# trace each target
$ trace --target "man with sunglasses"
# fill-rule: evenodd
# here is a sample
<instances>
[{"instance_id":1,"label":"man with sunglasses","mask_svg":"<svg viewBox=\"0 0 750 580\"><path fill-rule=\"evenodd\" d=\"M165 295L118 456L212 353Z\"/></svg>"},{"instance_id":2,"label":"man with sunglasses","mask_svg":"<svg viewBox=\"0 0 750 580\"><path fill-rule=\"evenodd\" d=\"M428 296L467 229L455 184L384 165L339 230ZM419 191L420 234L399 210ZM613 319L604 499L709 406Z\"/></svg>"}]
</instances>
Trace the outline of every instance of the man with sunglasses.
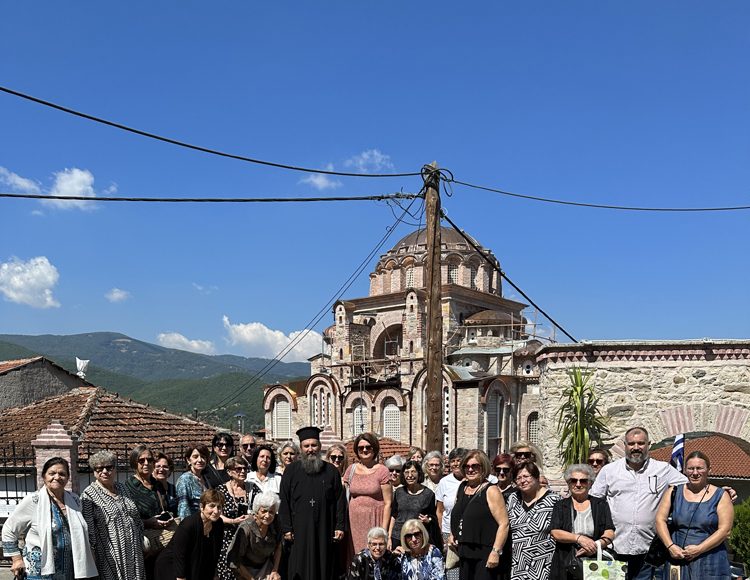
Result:
<instances>
[{"instance_id":1,"label":"man with sunglasses","mask_svg":"<svg viewBox=\"0 0 750 580\"><path fill-rule=\"evenodd\" d=\"M240 449L241 453L249 463L252 459L252 456L257 445L256 438L251 434L246 434L241 437L240 444Z\"/></svg>"}]
</instances>

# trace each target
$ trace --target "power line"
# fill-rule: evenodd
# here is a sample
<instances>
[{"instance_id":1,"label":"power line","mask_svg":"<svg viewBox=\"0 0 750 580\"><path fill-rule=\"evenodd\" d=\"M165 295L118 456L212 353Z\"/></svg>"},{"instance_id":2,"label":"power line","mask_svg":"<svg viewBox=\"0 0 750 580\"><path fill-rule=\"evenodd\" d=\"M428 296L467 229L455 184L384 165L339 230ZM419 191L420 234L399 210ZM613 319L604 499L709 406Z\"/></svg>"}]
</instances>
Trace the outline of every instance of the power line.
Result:
<instances>
[{"instance_id":1,"label":"power line","mask_svg":"<svg viewBox=\"0 0 750 580\"><path fill-rule=\"evenodd\" d=\"M233 402L251 387L256 384L269 372L298 344L304 339L328 312L329 307L346 292L369 263L372 258L382 247L408 212L414 202L413 199L396 220L393 225L386 229L386 233L342 285L308 323L305 330L297 336L261 369L233 392L220 400L216 407L227 406Z\"/></svg>"},{"instance_id":2,"label":"power line","mask_svg":"<svg viewBox=\"0 0 750 580\"><path fill-rule=\"evenodd\" d=\"M548 314L539 306L522 290L514 283L510 280L503 270L487 256L485 252L467 235L442 211L441 215L467 242L472 247L476 250L489 265L533 306L547 318L553 325L574 342L579 342L570 334Z\"/></svg>"},{"instance_id":3,"label":"power line","mask_svg":"<svg viewBox=\"0 0 750 580\"><path fill-rule=\"evenodd\" d=\"M579 202L515 193L496 188L478 185L450 178L443 177L443 180L448 183L453 183L475 189L482 190L512 197L536 201L569 206L599 209L606 209L623 211L656 212L666 213L671 212L712 212L731 211L750 210L750 205L738 206L702 207L661 207L629 206L606 204L602 204Z\"/></svg>"},{"instance_id":4,"label":"power line","mask_svg":"<svg viewBox=\"0 0 750 580\"><path fill-rule=\"evenodd\" d=\"M170 203L293 203L316 202L363 201L378 201L404 199L414 199L422 195L399 192L399 193L364 196L305 197L299 197L287 198L283 197L263 198L177 198L161 197L157 198L145 197L98 197L76 196L54 196L38 194L14 193L0 193L0 198L32 199L49 200L104 202L147 202Z\"/></svg>"},{"instance_id":5,"label":"power line","mask_svg":"<svg viewBox=\"0 0 750 580\"><path fill-rule=\"evenodd\" d=\"M0 86L0 91L72 115L135 134L174 145L210 154L256 164L302 172L348 177L384 178L389 177L406 177L419 176L420 172L406 173L365 173L343 172L309 168L282 163L258 159L222 151L189 143L142 130L66 107L46 100L2 86Z\"/></svg>"}]
</instances>

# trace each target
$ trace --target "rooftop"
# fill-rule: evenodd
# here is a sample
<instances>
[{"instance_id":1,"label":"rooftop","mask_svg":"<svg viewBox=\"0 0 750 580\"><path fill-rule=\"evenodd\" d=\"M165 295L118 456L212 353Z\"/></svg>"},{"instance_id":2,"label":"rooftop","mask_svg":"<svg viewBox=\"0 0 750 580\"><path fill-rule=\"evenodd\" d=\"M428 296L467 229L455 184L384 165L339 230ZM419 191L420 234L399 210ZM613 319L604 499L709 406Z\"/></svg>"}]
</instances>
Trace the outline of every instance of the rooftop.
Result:
<instances>
[{"instance_id":1,"label":"rooftop","mask_svg":"<svg viewBox=\"0 0 750 580\"><path fill-rule=\"evenodd\" d=\"M721 434L711 434L694 438L686 437L684 454L686 458L692 451L701 451L711 460L711 478L750 479L750 443L737 438ZM672 443L670 442L664 447L651 450L651 456L658 460L669 462L671 457Z\"/></svg>"}]
</instances>

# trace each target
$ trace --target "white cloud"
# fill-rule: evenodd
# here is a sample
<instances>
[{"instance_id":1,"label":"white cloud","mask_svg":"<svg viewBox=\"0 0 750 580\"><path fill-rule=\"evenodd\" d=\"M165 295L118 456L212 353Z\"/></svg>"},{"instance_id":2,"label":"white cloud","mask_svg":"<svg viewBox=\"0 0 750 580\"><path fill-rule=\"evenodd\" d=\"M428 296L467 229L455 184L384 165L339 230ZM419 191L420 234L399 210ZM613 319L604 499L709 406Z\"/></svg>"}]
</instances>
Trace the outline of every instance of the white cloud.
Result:
<instances>
[{"instance_id":1,"label":"white cloud","mask_svg":"<svg viewBox=\"0 0 750 580\"><path fill-rule=\"evenodd\" d=\"M113 288L105 294L105 298L109 301L113 303L123 302L131 297L130 292L122 289L117 288Z\"/></svg>"},{"instance_id":2,"label":"white cloud","mask_svg":"<svg viewBox=\"0 0 750 580\"><path fill-rule=\"evenodd\" d=\"M328 175L315 173L316 174L311 174L302 179L298 182L308 184L320 191L331 189L335 189L341 186L341 182ZM333 171L334 168L332 164L329 164L324 168L328 171Z\"/></svg>"},{"instance_id":3,"label":"white cloud","mask_svg":"<svg viewBox=\"0 0 750 580\"><path fill-rule=\"evenodd\" d=\"M39 194L41 190L38 184L32 180L20 176L12 172L4 167L0 166L0 184L8 186L14 191L24 193Z\"/></svg>"},{"instance_id":4,"label":"white cloud","mask_svg":"<svg viewBox=\"0 0 750 580\"><path fill-rule=\"evenodd\" d=\"M89 171L76 168L65 169L54 174L55 180L49 192L51 198L62 196L96 197L96 193L93 187L94 181L94 175ZM73 209L92 210L96 207L92 202L80 200L61 200L49 199L42 202L46 205L61 209Z\"/></svg>"},{"instance_id":5,"label":"white cloud","mask_svg":"<svg viewBox=\"0 0 750 580\"><path fill-rule=\"evenodd\" d=\"M0 263L0 291L8 301L26 305L36 308L45 308L60 307L59 302L53 297L53 289L59 278L59 274L55 266L51 264L45 256L32 258L25 262L13 256L8 262Z\"/></svg>"},{"instance_id":6,"label":"white cloud","mask_svg":"<svg viewBox=\"0 0 750 580\"><path fill-rule=\"evenodd\" d=\"M160 345L166 347L204 354L215 354L215 348L213 342L206 340L192 340L177 332L168 332L166 333L161 333L157 336L157 340Z\"/></svg>"},{"instance_id":7,"label":"white cloud","mask_svg":"<svg viewBox=\"0 0 750 580\"><path fill-rule=\"evenodd\" d=\"M321 351L322 341L322 335L315 331L309 331L303 338L299 339L306 331L293 331L287 335L281 331L272 329L259 322L242 323L232 324L226 314L223 318L223 323L228 335L228 342L232 345L242 347L248 356L267 358L274 358L293 341L300 339L283 360L287 362L304 362L309 358Z\"/></svg>"},{"instance_id":8,"label":"white cloud","mask_svg":"<svg viewBox=\"0 0 750 580\"><path fill-rule=\"evenodd\" d=\"M193 282L192 285L199 294L209 295L218 290L218 286L214 285L210 285L206 286Z\"/></svg>"},{"instance_id":9,"label":"white cloud","mask_svg":"<svg viewBox=\"0 0 750 580\"><path fill-rule=\"evenodd\" d=\"M345 167L353 168L362 173L379 173L385 171L392 170L394 166L389 155L383 153L377 149L368 149L345 161Z\"/></svg>"}]
</instances>

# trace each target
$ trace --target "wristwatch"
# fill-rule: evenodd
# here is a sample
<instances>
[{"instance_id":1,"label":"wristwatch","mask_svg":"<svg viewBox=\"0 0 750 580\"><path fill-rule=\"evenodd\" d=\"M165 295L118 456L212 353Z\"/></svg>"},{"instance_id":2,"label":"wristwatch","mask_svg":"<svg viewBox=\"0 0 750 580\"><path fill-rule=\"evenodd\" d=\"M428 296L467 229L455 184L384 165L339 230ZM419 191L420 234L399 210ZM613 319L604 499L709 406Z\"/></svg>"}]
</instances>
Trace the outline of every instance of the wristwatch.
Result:
<instances>
[{"instance_id":1,"label":"wristwatch","mask_svg":"<svg viewBox=\"0 0 750 580\"><path fill-rule=\"evenodd\" d=\"M491 551L495 553L499 556L501 556L503 552L502 548L495 548L493 547Z\"/></svg>"}]
</instances>

